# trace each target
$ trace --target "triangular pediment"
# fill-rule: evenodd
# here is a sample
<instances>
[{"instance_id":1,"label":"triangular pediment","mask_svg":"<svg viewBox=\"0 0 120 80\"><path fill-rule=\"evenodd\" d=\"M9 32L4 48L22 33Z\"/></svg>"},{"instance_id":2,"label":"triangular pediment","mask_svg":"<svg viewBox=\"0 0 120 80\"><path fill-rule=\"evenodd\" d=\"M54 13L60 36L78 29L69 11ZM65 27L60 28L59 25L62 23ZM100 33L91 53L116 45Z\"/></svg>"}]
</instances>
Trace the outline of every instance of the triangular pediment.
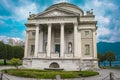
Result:
<instances>
[{"instance_id":1,"label":"triangular pediment","mask_svg":"<svg viewBox=\"0 0 120 80\"><path fill-rule=\"evenodd\" d=\"M45 11L42 13L38 14L39 17L47 17L60 16L77 16L78 14L70 11L58 8L59 9L48 10L50 11Z\"/></svg>"}]
</instances>

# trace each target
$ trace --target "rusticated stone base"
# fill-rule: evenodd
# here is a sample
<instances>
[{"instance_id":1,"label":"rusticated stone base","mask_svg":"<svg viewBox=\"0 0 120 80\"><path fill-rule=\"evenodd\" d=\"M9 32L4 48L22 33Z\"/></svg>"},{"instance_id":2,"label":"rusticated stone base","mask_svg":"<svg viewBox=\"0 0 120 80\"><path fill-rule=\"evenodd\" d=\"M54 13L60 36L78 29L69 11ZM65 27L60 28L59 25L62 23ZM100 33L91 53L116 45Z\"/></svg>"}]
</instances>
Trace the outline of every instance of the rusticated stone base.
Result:
<instances>
[{"instance_id":1,"label":"rusticated stone base","mask_svg":"<svg viewBox=\"0 0 120 80\"><path fill-rule=\"evenodd\" d=\"M43 58L44 59L38 58L24 58L23 61L23 67L26 68L39 69L43 69L41 70L46 69L50 69L48 68L52 69L56 68L54 69L62 69L66 71L72 71L87 70L92 69L92 70L96 68L98 68L98 64L96 60L92 60L91 58L91 60L87 60L75 59L59 59L61 58L57 59L51 59L47 58L49 59Z\"/></svg>"}]
</instances>

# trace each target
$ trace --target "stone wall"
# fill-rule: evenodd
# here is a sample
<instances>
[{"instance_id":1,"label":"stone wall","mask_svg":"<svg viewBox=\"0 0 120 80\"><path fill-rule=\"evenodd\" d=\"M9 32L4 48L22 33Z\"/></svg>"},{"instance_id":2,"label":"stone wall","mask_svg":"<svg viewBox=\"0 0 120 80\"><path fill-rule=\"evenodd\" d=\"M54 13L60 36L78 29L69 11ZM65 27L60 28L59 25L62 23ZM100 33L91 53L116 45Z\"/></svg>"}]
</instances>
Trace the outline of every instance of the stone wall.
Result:
<instances>
[{"instance_id":1,"label":"stone wall","mask_svg":"<svg viewBox=\"0 0 120 80\"><path fill-rule=\"evenodd\" d=\"M23 67L26 68L41 69L46 69L44 68L51 69L49 68L50 64L55 63L57 63L59 65L59 69L64 69L66 71L77 71L82 70L95 69L97 64L94 60L92 61L89 60L88 62L88 60L86 61L78 59L44 59L33 58L29 59L24 59L23 63Z\"/></svg>"}]
</instances>

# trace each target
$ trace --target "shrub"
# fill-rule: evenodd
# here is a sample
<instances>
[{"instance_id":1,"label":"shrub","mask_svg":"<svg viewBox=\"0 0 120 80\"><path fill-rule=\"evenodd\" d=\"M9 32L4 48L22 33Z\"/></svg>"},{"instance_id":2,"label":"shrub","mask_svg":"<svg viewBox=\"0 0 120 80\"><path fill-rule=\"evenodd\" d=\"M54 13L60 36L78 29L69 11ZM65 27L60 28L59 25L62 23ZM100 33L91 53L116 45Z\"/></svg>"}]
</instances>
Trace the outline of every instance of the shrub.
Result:
<instances>
[{"instance_id":1,"label":"shrub","mask_svg":"<svg viewBox=\"0 0 120 80\"><path fill-rule=\"evenodd\" d=\"M20 60L19 58L12 58L10 61L10 63L16 67L18 70L18 67Z\"/></svg>"}]
</instances>

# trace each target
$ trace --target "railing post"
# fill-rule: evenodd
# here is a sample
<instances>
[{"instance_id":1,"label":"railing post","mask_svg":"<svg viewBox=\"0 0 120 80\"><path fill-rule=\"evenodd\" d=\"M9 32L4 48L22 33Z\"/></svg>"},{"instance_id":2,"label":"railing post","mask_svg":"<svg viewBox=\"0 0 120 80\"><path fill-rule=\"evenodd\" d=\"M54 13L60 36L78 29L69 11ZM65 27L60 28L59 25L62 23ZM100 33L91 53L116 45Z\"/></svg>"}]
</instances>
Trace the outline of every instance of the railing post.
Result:
<instances>
[{"instance_id":1,"label":"railing post","mask_svg":"<svg viewBox=\"0 0 120 80\"><path fill-rule=\"evenodd\" d=\"M110 71L110 80L114 80L113 75L112 71L111 73Z\"/></svg>"},{"instance_id":2,"label":"railing post","mask_svg":"<svg viewBox=\"0 0 120 80\"><path fill-rule=\"evenodd\" d=\"M1 73L0 80L2 80L3 76L3 73Z\"/></svg>"}]
</instances>

